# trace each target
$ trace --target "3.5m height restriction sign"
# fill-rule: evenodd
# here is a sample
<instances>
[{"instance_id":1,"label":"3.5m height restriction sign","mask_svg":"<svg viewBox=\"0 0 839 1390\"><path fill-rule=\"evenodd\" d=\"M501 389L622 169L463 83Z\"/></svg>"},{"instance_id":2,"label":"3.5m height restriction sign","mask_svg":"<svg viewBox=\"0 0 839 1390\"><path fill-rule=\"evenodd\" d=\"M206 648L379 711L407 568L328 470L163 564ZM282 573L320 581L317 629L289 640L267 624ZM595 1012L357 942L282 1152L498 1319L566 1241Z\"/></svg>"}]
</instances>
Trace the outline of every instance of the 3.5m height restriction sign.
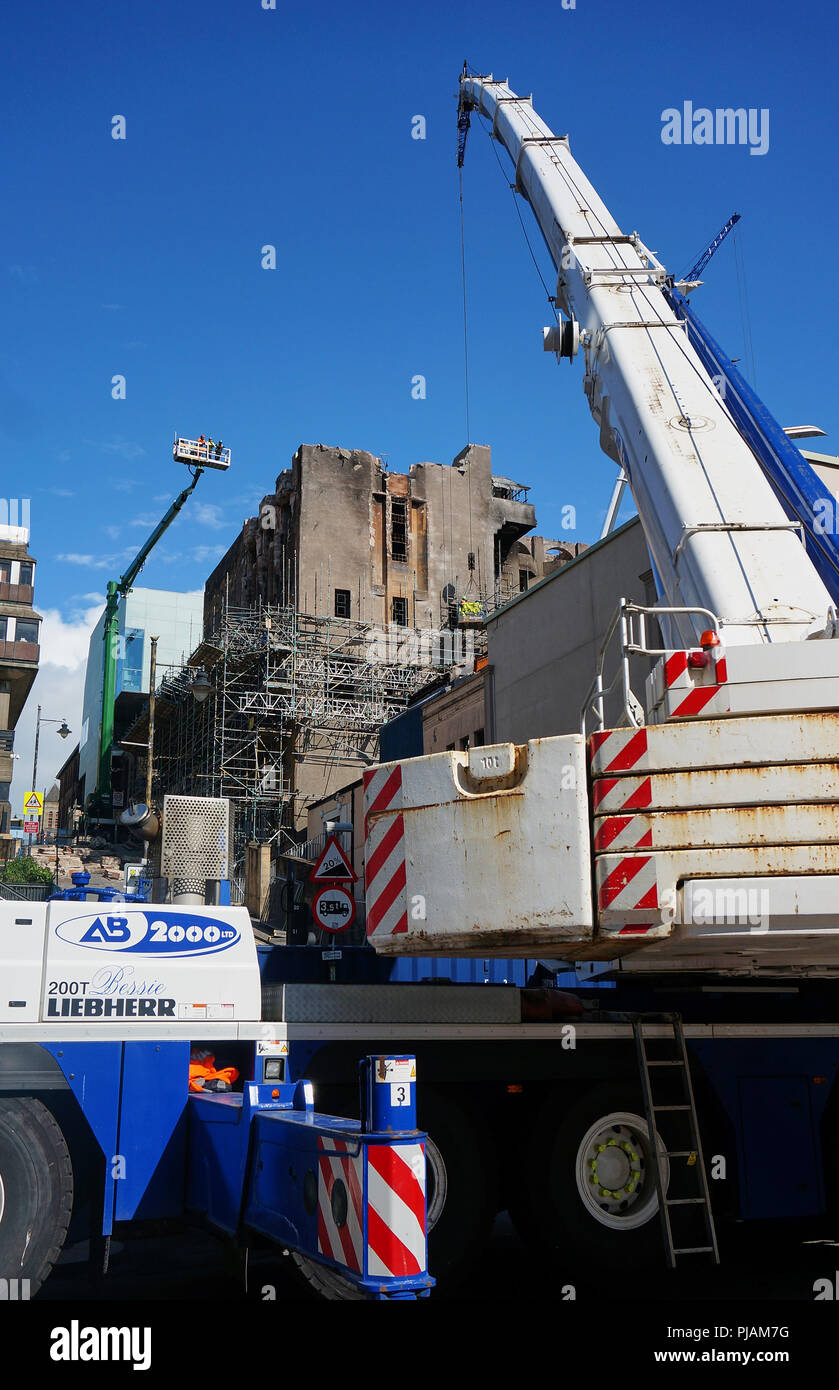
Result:
<instances>
[{"instance_id":1,"label":"3.5m height restriction sign","mask_svg":"<svg viewBox=\"0 0 839 1390\"><path fill-rule=\"evenodd\" d=\"M312 914L318 926L331 933L339 933L350 927L355 919L356 912L354 899L348 889L339 884L329 884L319 890L312 903Z\"/></svg>"}]
</instances>

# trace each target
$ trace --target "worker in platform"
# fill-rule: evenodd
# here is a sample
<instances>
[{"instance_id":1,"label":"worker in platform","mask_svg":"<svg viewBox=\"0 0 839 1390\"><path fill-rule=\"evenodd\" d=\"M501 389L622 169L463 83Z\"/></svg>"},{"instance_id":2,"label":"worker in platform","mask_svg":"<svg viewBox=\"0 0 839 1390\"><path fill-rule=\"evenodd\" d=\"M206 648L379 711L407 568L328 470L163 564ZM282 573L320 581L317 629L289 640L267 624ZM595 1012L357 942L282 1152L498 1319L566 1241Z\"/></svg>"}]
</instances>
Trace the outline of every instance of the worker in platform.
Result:
<instances>
[{"instance_id":1,"label":"worker in platform","mask_svg":"<svg viewBox=\"0 0 839 1390\"><path fill-rule=\"evenodd\" d=\"M208 437L207 443L207 447L206 456L209 460L213 456L214 444L212 437Z\"/></svg>"},{"instance_id":2,"label":"worker in platform","mask_svg":"<svg viewBox=\"0 0 839 1390\"><path fill-rule=\"evenodd\" d=\"M198 446L198 452L200 458L204 455L206 442L205 437L202 433L198 438L197 442Z\"/></svg>"},{"instance_id":3,"label":"worker in platform","mask_svg":"<svg viewBox=\"0 0 839 1390\"><path fill-rule=\"evenodd\" d=\"M216 447L216 452L215 456L217 460L221 458L223 446L221 440L218 440Z\"/></svg>"}]
</instances>

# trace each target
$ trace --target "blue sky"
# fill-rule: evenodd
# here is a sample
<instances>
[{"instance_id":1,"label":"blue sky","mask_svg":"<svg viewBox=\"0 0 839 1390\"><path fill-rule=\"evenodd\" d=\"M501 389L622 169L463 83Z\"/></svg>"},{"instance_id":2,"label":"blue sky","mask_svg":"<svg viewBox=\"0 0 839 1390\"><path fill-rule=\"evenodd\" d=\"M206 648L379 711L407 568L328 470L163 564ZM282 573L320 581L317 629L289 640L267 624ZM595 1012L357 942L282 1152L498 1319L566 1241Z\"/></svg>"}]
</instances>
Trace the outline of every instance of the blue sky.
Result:
<instances>
[{"instance_id":1,"label":"blue sky","mask_svg":"<svg viewBox=\"0 0 839 1390\"><path fill-rule=\"evenodd\" d=\"M370 449L401 470L422 459L449 461L465 442L462 323L454 100L461 63L509 78L556 131L570 134L573 152L625 230L637 229L670 269L683 272L733 210L743 215L737 234L746 285L728 238L694 303L720 342L736 357L782 424L816 422L829 432L824 449L839 450L835 378L836 277L817 273L833 263L839 194L831 173L836 132L836 10L751 1L659 8L607 0L555 3L339 4L263 8L261 0L126 0L111 4L49 2L6 14L3 45L4 207L0 243L6 326L0 351L0 429L7 494L31 497L32 549L38 560L36 604L50 614L57 649L81 644L106 579L119 573L185 478L171 460L172 431L221 435L234 451L229 475L205 475L185 514L151 558L139 582L158 588L197 589L302 440ZM556 534L563 505L576 506L580 541L597 537L614 470L601 453L581 389L582 371L541 353L544 295L487 136L474 120L465 171L472 439L492 446L496 471L531 484L541 534ZM661 112L688 99L699 105L769 108L770 148L762 157L743 147L667 147L661 141ZM24 744L36 698L77 700L77 684L49 677L44 669L20 728ZM277 271L259 265L264 244L277 246ZM411 399L411 378L427 377L427 399ZM415 114L427 118L427 140L410 138ZM126 400L111 399L111 378L126 377ZM548 276L535 225L522 203L527 227ZM110 138L116 114L126 119L126 140ZM744 289L756 371L745 344Z\"/></svg>"}]
</instances>

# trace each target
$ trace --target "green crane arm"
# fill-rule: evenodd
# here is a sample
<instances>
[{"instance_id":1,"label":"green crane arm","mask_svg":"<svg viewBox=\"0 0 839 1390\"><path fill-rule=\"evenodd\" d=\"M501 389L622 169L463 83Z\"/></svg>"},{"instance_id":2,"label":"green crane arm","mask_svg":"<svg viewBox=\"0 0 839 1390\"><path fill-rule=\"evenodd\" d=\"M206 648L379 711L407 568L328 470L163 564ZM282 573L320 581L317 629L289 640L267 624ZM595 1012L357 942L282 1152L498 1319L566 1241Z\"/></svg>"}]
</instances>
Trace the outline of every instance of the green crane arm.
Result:
<instances>
[{"instance_id":1,"label":"green crane arm","mask_svg":"<svg viewBox=\"0 0 839 1390\"><path fill-rule=\"evenodd\" d=\"M203 471L200 466L192 470L192 482L172 503L119 580L108 581L105 607L103 700L99 757L97 796L101 803L109 803L111 794L111 758L114 724L114 710L118 648L118 611L120 599L130 591L150 552L178 514L195 488Z\"/></svg>"}]
</instances>

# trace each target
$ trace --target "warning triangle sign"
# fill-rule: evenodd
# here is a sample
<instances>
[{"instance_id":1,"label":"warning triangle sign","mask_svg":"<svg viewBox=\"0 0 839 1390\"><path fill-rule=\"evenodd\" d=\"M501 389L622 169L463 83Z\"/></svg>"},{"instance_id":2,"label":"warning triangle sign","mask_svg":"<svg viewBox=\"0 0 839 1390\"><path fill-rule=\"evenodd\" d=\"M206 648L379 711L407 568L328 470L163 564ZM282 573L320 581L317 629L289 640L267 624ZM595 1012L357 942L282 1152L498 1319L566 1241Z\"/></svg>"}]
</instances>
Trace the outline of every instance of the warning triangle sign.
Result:
<instances>
[{"instance_id":1,"label":"warning triangle sign","mask_svg":"<svg viewBox=\"0 0 839 1390\"><path fill-rule=\"evenodd\" d=\"M40 814L42 807L42 794L35 792L28 792L24 798L24 812L29 813Z\"/></svg>"},{"instance_id":2,"label":"warning triangle sign","mask_svg":"<svg viewBox=\"0 0 839 1390\"><path fill-rule=\"evenodd\" d=\"M337 881L335 880L357 882L357 876L351 864L334 835L330 835L327 839L323 852L309 875L309 882Z\"/></svg>"}]
</instances>

